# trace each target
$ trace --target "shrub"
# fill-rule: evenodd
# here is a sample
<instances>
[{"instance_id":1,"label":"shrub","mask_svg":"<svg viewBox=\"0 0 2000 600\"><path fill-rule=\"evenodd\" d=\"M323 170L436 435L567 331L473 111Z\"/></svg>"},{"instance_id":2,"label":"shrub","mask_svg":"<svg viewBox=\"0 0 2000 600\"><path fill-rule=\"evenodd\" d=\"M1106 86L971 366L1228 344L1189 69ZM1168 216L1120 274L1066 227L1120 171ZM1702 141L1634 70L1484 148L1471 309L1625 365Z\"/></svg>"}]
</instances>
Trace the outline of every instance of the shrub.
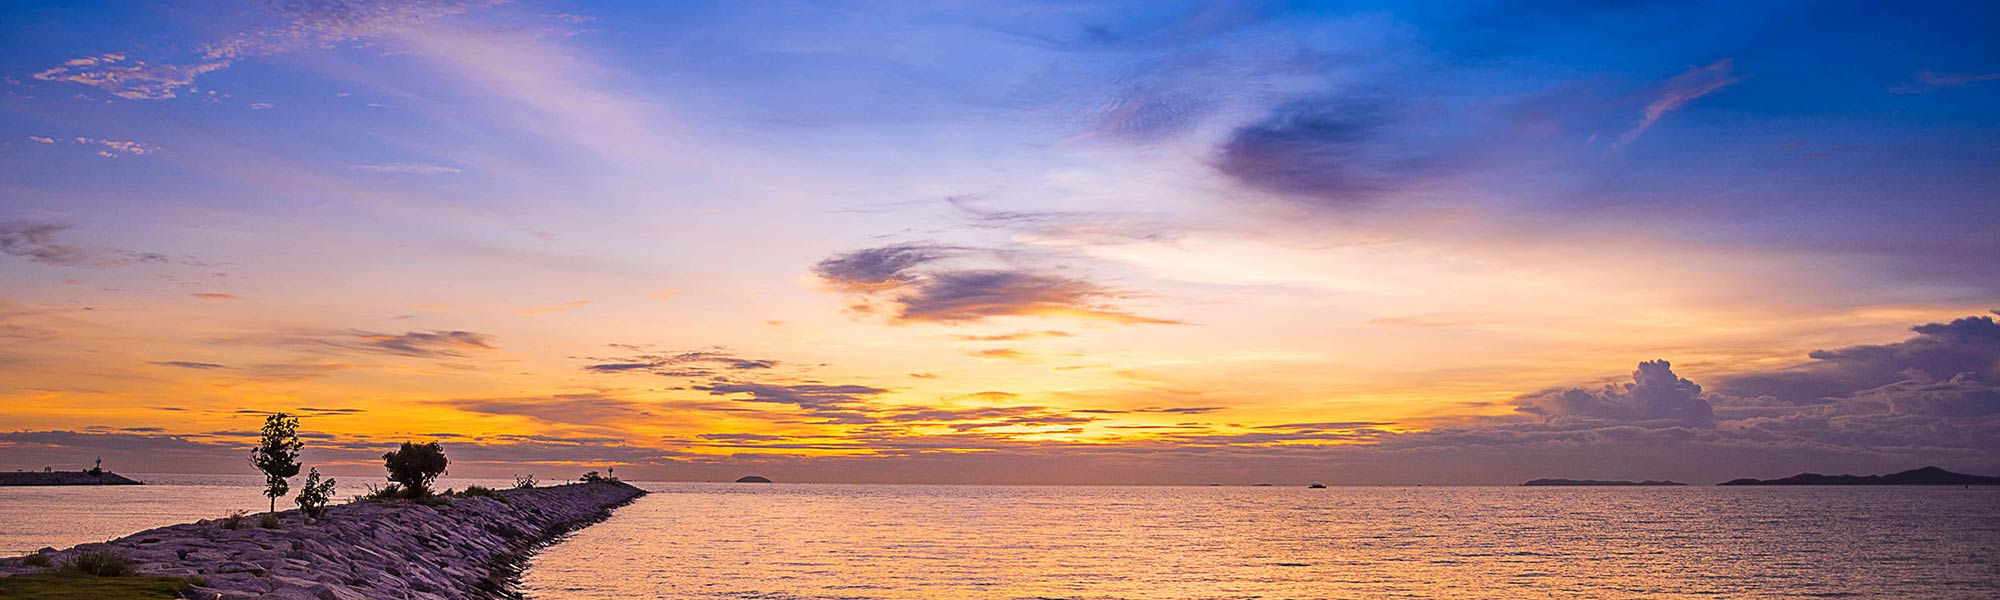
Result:
<instances>
[{"instance_id":1,"label":"shrub","mask_svg":"<svg viewBox=\"0 0 2000 600\"><path fill-rule=\"evenodd\" d=\"M242 528L244 524L243 522L247 515L246 511L238 510L220 520L220 526L224 529L234 530Z\"/></svg>"},{"instance_id":2,"label":"shrub","mask_svg":"<svg viewBox=\"0 0 2000 600\"><path fill-rule=\"evenodd\" d=\"M391 483L384 486L379 487L373 484L366 484L369 492L361 497L362 500L371 501L382 501L393 500L403 498L405 492L399 484Z\"/></svg>"},{"instance_id":3,"label":"shrub","mask_svg":"<svg viewBox=\"0 0 2000 600\"><path fill-rule=\"evenodd\" d=\"M22 557L21 561L24 566L33 567L48 567L52 566L52 561L48 556L39 552L30 552Z\"/></svg>"},{"instance_id":4,"label":"shrub","mask_svg":"<svg viewBox=\"0 0 2000 600\"><path fill-rule=\"evenodd\" d=\"M469 485L461 495L467 497L492 497L496 495L493 489L482 486L474 485Z\"/></svg>"},{"instance_id":5,"label":"shrub","mask_svg":"<svg viewBox=\"0 0 2000 600\"><path fill-rule=\"evenodd\" d=\"M527 476L515 476L515 489L532 489L536 487L538 482L533 474L528 474Z\"/></svg>"},{"instance_id":6,"label":"shrub","mask_svg":"<svg viewBox=\"0 0 2000 600\"><path fill-rule=\"evenodd\" d=\"M63 564L63 570L89 575L105 577L118 577L133 574L133 569L122 555L106 550L88 550L79 552Z\"/></svg>"},{"instance_id":7,"label":"shrub","mask_svg":"<svg viewBox=\"0 0 2000 600\"><path fill-rule=\"evenodd\" d=\"M260 517L259 524L260 527L268 529L280 529L281 523L276 513L265 513Z\"/></svg>"},{"instance_id":8,"label":"shrub","mask_svg":"<svg viewBox=\"0 0 2000 600\"><path fill-rule=\"evenodd\" d=\"M581 481L586 482L594 482L605 481L607 480L596 471L588 471L581 477Z\"/></svg>"},{"instance_id":9,"label":"shrub","mask_svg":"<svg viewBox=\"0 0 2000 600\"><path fill-rule=\"evenodd\" d=\"M447 473L448 461L438 441L421 444L406 441L399 450L384 454L385 467L389 474L387 479L401 484L409 498L422 498L430 495L430 486L438 476Z\"/></svg>"},{"instance_id":10,"label":"shrub","mask_svg":"<svg viewBox=\"0 0 2000 600\"><path fill-rule=\"evenodd\" d=\"M328 478L323 481L316 468L310 470L309 474L302 486L299 494L295 501L307 515L317 518L324 514L326 505L333 500L335 493L336 479Z\"/></svg>"}]
</instances>

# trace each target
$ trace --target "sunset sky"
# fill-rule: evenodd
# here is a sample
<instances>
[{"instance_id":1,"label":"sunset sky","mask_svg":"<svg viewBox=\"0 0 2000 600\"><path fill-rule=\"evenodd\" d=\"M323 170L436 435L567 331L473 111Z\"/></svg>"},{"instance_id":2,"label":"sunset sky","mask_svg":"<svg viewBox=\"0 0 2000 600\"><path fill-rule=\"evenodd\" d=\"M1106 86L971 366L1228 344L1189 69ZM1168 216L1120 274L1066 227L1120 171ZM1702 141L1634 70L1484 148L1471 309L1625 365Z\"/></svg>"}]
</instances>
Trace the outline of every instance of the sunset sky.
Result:
<instances>
[{"instance_id":1,"label":"sunset sky","mask_svg":"<svg viewBox=\"0 0 2000 600\"><path fill-rule=\"evenodd\" d=\"M626 478L1009 483L1511 483L1530 477L1667 478L1700 482L1807 471L1880 472L1926 465L2000 475L2000 36L1992 3L1666 3L1605 9L1590 3L966 3L344 2L8 2L0 12L0 470L80 467L98 455L120 472L249 473L246 449L265 412L301 415L309 463L340 473L379 475L379 453L402 440L442 440L459 475L564 477L614 464Z\"/></svg>"}]
</instances>

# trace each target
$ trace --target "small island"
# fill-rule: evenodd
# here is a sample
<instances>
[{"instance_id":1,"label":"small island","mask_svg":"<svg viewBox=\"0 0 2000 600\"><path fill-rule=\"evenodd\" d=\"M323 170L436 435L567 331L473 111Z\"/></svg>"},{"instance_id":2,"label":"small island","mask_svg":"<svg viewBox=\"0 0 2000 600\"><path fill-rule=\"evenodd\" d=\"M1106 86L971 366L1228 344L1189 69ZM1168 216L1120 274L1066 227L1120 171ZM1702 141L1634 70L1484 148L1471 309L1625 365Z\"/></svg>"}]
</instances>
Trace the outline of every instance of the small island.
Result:
<instances>
[{"instance_id":1,"label":"small island","mask_svg":"<svg viewBox=\"0 0 2000 600\"><path fill-rule=\"evenodd\" d=\"M1862 476L1850 475L1825 475L1814 473L1803 473L1784 478L1764 480L1749 478L1736 479L1718 484L1724 486L1832 485L2000 485L2000 477L1974 475L1952 472L1933 465L1891 474Z\"/></svg>"},{"instance_id":2,"label":"small island","mask_svg":"<svg viewBox=\"0 0 2000 600\"><path fill-rule=\"evenodd\" d=\"M772 480L765 477L754 475L749 475L740 478L735 481L737 483L772 483Z\"/></svg>"},{"instance_id":3,"label":"small island","mask_svg":"<svg viewBox=\"0 0 2000 600\"><path fill-rule=\"evenodd\" d=\"M13 486L73 486L96 485L140 485L144 483L108 471L96 470L78 471L0 472L0 487Z\"/></svg>"},{"instance_id":4,"label":"small island","mask_svg":"<svg viewBox=\"0 0 2000 600\"><path fill-rule=\"evenodd\" d=\"M1546 478L1544 479L1536 479L1525 482L1519 485L1532 487L1541 486L1685 486L1685 483L1663 480L1628 481L1620 480L1578 480L1555 478Z\"/></svg>"}]
</instances>

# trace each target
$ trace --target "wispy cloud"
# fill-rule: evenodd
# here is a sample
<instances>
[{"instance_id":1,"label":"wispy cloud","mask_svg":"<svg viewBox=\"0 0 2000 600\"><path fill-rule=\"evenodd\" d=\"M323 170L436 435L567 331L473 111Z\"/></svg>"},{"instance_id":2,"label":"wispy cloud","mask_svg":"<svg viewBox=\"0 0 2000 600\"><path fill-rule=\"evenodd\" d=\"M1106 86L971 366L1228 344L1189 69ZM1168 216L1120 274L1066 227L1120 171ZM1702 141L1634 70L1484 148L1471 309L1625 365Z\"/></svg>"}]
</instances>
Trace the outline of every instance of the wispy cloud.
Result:
<instances>
[{"instance_id":1,"label":"wispy cloud","mask_svg":"<svg viewBox=\"0 0 2000 600\"><path fill-rule=\"evenodd\" d=\"M954 339L966 341L1014 341L1037 338L1059 338L1074 337L1073 333L1057 330L1042 330L1040 331L1020 331L1000 334L980 335L953 335Z\"/></svg>"},{"instance_id":2,"label":"wispy cloud","mask_svg":"<svg viewBox=\"0 0 2000 600\"><path fill-rule=\"evenodd\" d=\"M467 352L492 350L496 348L495 338L488 334L459 330L412 331L401 333L383 333L356 330L338 334L315 334L302 337L287 337L276 340L278 344L300 346L310 348L328 348L357 353L380 354L425 358L464 358ZM341 364L333 367L344 368Z\"/></svg>"},{"instance_id":3,"label":"wispy cloud","mask_svg":"<svg viewBox=\"0 0 2000 600\"><path fill-rule=\"evenodd\" d=\"M1637 126L1623 134L1611 148L1612 153L1619 151L1633 142L1642 134L1666 115L1695 100L1744 80L1734 74L1733 59L1725 58L1705 66L1688 70L1666 81L1661 87L1661 95L1645 107L1642 120Z\"/></svg>"},{"instance_id":4,"label":"wispy cloud","mask_svg":"<svg viewBox=\"0 0 2000 600\"><path fill-rule=\"evenodd\" d=\"M758 370L774 368L781 364L779 360L740 357L718 349L680 352L650 353L621 357L591 359L599 362L585 366L584 370L603 373L639 372L672 377L711 377L717 374L716 369L739 370ZM631 350L637 347L619 346Z\"/></svg>"},{"instance_id":5,"label":"wispy cloud","mask_svg":"<svg viewBox=\"0 0 2000 600\"><path fill-rule=\"evenodd\" d=\"M468 2L449 0L346 0L331 2L278 3L270 16L277 24L243 30L202 46L197 56L172 63L150 63L130 57L126 52L110 52L72 59L32 75L37 80L68 82L93 87L120 98L131 100L160 100L176 98L183 89L192 89L198 77L227 68L240 60L318 48L329 48L400 31L467 10Z\"/></svg>"},{"instance_id":6,"label":"wispy cloud","mask_svg":"<svg viewBox=\"0 0 2000 600\"><path fill-rule=\"evenodd\" d=\"M1115 307L1112 303L1131 294L1078 278L1023 269L951 268L937 264L949 258L973 253L967 248L914 244L903 244L852 251L822 260L813 270L827 287L882 301L893 307L892 319L902 322L971 323L995 317L1018 316L1066 317L1134 324L1167 324L1175 321L1140 316Z\"/></svg>"},{"instance_id":7,"label":"wispy cloud","mask_svg":"<svg viewBox=\"0 0 2000 600\"><path fill-rule=\"evenodd\" d=\"M194 293L190 296L205 300L241 300L241 296L225 293L211 293Z\"/></svg>"},{"instance_id":8,"label":"wispy cloud","mask_svg":"<svg viewBox=\"0 0 2000 600\"><path fill-rule=\"evenodd\" d=\"M1993 81L2000 81L2000 72L1986 73L1948 74L1936 72L1930 69L1922 69L1914 76L1914 83L1893 87L1890 92L1900 94L1922 94L1945 88L1961 87L1968 84Z\"/></svg>"},{"instance_id":9,"label":"wispy cloud","mask_svg":"<svg viewBox=\"0 0 2000 600\"><path fill-rule=\"evenodd\" d=\"M578 300L559 304L534 307L518 310L517 314L529 316L567 311L586 306L593 302L589 300Z\"/></svg>"},{"instance_id":10,"label":"wispy cloud","mask_svg":"<svg viewBox=\"0 0 2000 600\"><path fill-rule=\"evenodd\" d=\"M346 168L352 170L379 173L422 175L456 174L463 171L456 167L424 163L384 163L382 164L364 164L350 165Z\"/></svg>"},{"instance_id":11,"label":"wispy cloud","mask_svg":"<svg viewBox=\"0 0 2000 600\"><path fill-rule=\"evenodd\" d=\"M225 369L229 367L221 364L191 361L149 361L148 364L171 367L200 370Z\"/></svg>"},{"instance_id":12,"label":"wispy cloud","mask_svg":"<svg viewBox=\"0 0 2000 600\"><path fill-rule=\"evenodd\" d=\"M43 136L28 136L29 140L44 144L54 144L55 142L54 138Z\"/></svg>"}]
</instances>

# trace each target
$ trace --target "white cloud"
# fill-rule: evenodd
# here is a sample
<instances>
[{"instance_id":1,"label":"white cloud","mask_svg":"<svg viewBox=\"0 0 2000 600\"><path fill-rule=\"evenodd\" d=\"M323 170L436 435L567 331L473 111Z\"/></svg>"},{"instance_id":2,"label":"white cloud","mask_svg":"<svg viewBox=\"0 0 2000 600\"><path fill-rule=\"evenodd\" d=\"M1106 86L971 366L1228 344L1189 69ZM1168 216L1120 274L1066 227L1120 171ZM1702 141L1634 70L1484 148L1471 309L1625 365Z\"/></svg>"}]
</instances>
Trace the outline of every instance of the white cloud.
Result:
<instances>
[{"instance_id":1,"label":"white cloud","mask_svg":"<svg viewBox=\"0 0 2000 600\"><path fill-rule=\"evenodd\" d=\"M127 155L143 155L157 152L159 147L141 142L125 140L117 140L83 137L75 137L74 142L78 144L101 146L96 154L108 158L116 158Z\"/></svg>"},{"instance_id":2,"label":"white cloud","mask_svg":"<svg viewBox=\"0 0 2000 600\"><path fill-rule=\"evenodd\" d=\"M28 136L29 139L33 141L45 144L54 144L55 142L54 138L43 136Z\"/></svg>"}]
</instances>

